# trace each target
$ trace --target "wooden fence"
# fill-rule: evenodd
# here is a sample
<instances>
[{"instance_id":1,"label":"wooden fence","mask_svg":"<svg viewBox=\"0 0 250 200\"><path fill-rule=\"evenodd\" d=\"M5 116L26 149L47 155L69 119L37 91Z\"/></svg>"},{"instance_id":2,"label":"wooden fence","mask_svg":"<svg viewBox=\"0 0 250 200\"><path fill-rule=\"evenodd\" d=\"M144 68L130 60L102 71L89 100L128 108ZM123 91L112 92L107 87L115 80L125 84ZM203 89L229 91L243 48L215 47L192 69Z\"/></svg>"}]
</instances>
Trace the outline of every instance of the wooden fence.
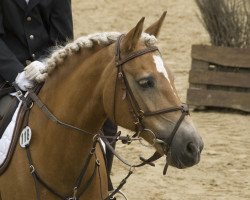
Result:
<instances>
[{"instance_id":1,"label":"wooden fence","mask_svg":"<svg viewBox=\"0 0 250 200\"><path fill-rule=\"evenodd\" d=\"M223 47L218 47L202 45L192 45L192 67L189 74L189 80L190 86L187 93L187 104L195 106L205 106L218 107L231 108L240 110L250 112L250 49L231 48Z\"/></svg>"}]
</instances>

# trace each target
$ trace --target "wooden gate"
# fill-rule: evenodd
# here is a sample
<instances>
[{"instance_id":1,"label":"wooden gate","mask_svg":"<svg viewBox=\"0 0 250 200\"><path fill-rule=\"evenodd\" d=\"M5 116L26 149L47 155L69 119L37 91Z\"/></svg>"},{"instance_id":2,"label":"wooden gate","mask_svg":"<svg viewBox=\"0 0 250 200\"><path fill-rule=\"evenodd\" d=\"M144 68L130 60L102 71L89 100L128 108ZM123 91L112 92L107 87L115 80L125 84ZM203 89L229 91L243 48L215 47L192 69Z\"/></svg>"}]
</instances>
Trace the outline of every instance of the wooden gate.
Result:
<instances>
[{"instance_id":1,"label":"wooden gate","mask_svg":"<svg viewBox=\"0 0 250 200\"><path fill-rule=\"evenodd\" d=\"M250 112L250 49L220 47L201 45L192 45L192 67L189 74L189 80L190 86L187 93L187 104L195 106L206 106L230 108Z\"/></svg>"}]
</instances>

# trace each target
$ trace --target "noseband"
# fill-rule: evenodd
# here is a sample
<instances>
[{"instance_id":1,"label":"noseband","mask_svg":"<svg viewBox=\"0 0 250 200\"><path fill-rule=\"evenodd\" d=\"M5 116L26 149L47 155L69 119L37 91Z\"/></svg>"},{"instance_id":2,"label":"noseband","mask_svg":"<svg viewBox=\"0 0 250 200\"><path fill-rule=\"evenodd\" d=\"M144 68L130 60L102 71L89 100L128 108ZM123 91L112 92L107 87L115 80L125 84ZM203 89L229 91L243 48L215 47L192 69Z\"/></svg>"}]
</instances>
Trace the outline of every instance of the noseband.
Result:
<instances>
[{"instance_id":1,"label":"noseband","mask_svg":"<svg viewBox=\"0 0 250 200\"><path fill-rule=\"evenodd\" d=\"M177 131L180 126L186 115L189 115L189 111L187 105L183 104L180 106L168 108L163 109L154 111L145 111L141 108L132 91L125 73L123 69L123 65L129 61L133 59L148 53L156 51L159 51L158 47L154 46L147 47L147 48L130 53L130 54L123 58L121 58L121 51L120 46L122 39L124 35L121 35L117 40L115 46L115 62L117 69L117 79L121 81L125 86L125 91L128 97L128 101L133 113L135 128L136 132L133 137L139 136L141 132L148 130L152 133L154 134L155 140L156 138L154 132L149 129L148 129L144 126L143 119L146 117L150 117L163 114L179 111L182 113L180 117L166 142L165 142L160 139L156 139L166 146L166 150L165 153L167 154L169 150L174 137ZM114 120L115 118L115 104L114 106Z\"/></svg>"}]
</instances>

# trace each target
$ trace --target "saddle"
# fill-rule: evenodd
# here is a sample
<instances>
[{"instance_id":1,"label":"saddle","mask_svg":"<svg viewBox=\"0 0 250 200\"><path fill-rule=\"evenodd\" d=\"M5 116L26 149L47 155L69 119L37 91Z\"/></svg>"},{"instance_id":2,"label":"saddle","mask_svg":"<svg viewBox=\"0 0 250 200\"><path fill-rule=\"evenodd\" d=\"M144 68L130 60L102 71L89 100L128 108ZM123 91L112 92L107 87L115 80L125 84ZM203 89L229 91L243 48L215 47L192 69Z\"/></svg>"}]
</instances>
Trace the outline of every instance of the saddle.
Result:
<instances>
[{"instance_id":1,"label":"saddle","mask_svg":"<svg viewBox=\"0 0 250 200\"><path fill-rule=\"evenodd\" d=\"M0 92L1 96L0 97L0 112L3 116L4 120L1 121L1 125L0 129L4 131L0 131L0 139L6 141L6 137L2 137L2 134L5 133L6 125L8 129L8 127L9 123L15 123L13 129L12 136L7 136L9 141L6 149L5 145L1 147L0 145L1 150L7 150L7 152L5 151L6 154L3 161L2 157L1 160L2 158L0 165L0 176L4 173L8 166L12 158L12 156L15 150L18 140L20 136L21 130L27 125L29 113L30 109L26 106L31 102L31 100L28 96L26 99L25 104L20 102L24 96L22 95L16 95L19 97L9 95L9 93L18 91L19 92L15 87L10 87L5 85ZM37 86L34 90L34 92L38 93L41 88L41 86ZM15 120L14 122L10 120L12 120L13 114L16 115Z\"/></svg>"},{"instance_id":2,"label":"saddle","mask_svg":"<svg viewBox=\"0 0 250 200\"><path fill-rule=\"evenodd\" d=\"M17 98L10 95L10 93L15 91L14 87L13 87L6 83L4 83L0 85L0 138L1 138L5 130L10 122L15 111L17 107L18 103L18 102Z\"/></svg>"}]
</instances>

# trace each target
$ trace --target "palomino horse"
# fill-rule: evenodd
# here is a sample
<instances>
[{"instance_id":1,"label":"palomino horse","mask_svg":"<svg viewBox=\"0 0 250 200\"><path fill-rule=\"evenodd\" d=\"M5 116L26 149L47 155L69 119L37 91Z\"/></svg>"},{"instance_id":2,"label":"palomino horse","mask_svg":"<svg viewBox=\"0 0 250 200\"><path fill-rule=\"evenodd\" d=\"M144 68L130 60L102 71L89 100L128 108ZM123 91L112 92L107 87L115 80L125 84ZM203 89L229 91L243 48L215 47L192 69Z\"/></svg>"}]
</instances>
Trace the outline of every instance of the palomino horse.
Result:
<instances>
[{"instance_id":1,"label":"palomino horse","mask_svg":"<svg viewBox=\"0 0 250 200\"><path fill-rule=\"evenodd\" d=\"M31 166L27 158L26 151L18 145L8 168L0 178L0 200L27 200L42 199L46 200L59 199L102 200L108 196L107 177L104 156L98 142L95 151L91 148L96 137L94 134L98 132L107 117L114 120L116 124L131 130L135 130L135 119L137 128L141 131L137 133L156 147L158 153L162 155L166 154L168 163L174 167L183 168L191 166L198 163L203 145L202 141L180 101L178 97L174 86L172 74L164 65L158 50L153 45L158 34L165 14L142 34L144 17L140 20L136 26L123 37L119 37L119 41L114 44L120 34L116 33L102 33L80 38L74 42L56 51L46 60L47 68L42 76L36 78L39 82L47 78L38 96L43 103L57 118L66 123L92 134L81 134L76 130L53 122L36 104L31 109L28 124L32 131L32 137L29 149L33 161ZM84 176L77 189L73 188L76 180L88 159L89 163ZM54 193L32 178L34 171L53 189ZM53 193L61 194L61 198ZM94 155L89 158L90 154Z\"/></svg>"}]
</instances>

